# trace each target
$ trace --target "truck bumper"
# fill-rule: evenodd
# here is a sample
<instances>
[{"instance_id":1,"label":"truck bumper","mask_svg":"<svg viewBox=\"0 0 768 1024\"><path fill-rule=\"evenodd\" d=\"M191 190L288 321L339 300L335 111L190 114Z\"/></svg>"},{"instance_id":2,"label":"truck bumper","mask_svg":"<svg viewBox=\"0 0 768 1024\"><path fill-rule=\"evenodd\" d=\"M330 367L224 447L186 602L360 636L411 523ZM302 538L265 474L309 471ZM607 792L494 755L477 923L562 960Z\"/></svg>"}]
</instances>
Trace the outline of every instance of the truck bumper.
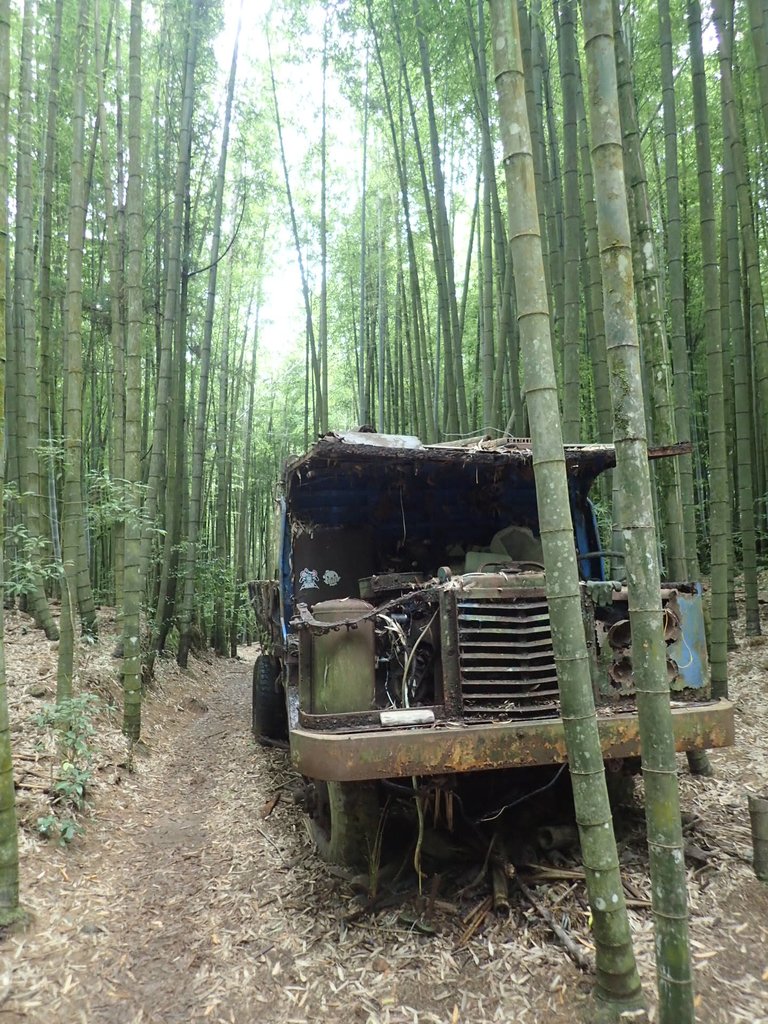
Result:
<instances>
[{"instance_id":1,"label":"truck bumper","mask_svg":"<svg viewBox=\"0 0 768 1024\"><path fill-rule=\"evenodd\" d=\"M298 728L291 729L290 745L293 765L305 777L329 781L359 781L386 778L448 774L481 770L555 764L567 761L563 724L560 718L554 719L468 725L449 723L431 726L346 732L328 732ZM678 706L672 709L676 749L680 752L730 746L734 741L733 704L725 699ZM637 712L613 714L598 711L598 724L604 759L637 757L641 754Z\"/></svg>"}]
</instances>

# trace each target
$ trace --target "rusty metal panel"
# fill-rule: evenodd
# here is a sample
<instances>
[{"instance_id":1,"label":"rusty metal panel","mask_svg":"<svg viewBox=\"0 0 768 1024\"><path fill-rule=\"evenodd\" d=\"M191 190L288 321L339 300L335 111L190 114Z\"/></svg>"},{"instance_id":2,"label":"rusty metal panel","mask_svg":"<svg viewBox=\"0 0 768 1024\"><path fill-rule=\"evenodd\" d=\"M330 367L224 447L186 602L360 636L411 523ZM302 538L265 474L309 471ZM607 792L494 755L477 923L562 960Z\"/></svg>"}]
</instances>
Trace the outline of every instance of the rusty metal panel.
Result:
<instances>
[{"instance_id":1,"label":"rusty metal panel","mask_svg":"<svg viewBox=\"0 0 768 1024\"><path fill-rule=\"evenodd\" d=\"M323 714L309 713L300 709L298 716L299 724L304 728L312 730L334 730L338 732L353 730L375 729L379 731L382 727L381 714L389 711L399 713L404 710L391 708L371 711L341 713L337 714ZM435 721L441 721L445 718L443 706L420 706L411 710L429 712ZM392 728L397 726L388 725L387 728Z\"/></svg>"},{"instance_id":2,"label":"rusty metal panel","mask_svg":"<svg viewBox=\"0 0 768 1024\"><path fill-rule=\"evenodd\" d=\"M331 733L296 728L291 734L291 753L294 767L306 777L337 781L355 781L562 763L567 760L562 720L558 719L465 725L447 723L429 728L392 729L359 733ZM673 708L672 715L677 751L731 746L734 741L733 705L730 701L719 700ZM604 759L636 757L641 753L637 713L599 714L598 723Z\"/></svg>"},{"instance_id":3,"label":"rusty metal panel","mask_svg":"<svg viewBox=\"0 0 768 1024\"><path fill-rule=\"evenodd\" d=\"M472 592L458 594L456 601L458 626L459 666L464 717L468 720L493 717L538 718L556 716L559 710L559 692L547 599L538 591L508 593L502 598L478 597Z\"/></svg>"},{"instance_id":4,"label":"rusty metal panel","mask_svg":"<svg viewBox=\"0 0 768 1024\"><path fill-rule=\"evenodd\" d=\"M686 699L702 700L710 696L709 670L700 584L681 584L674 587L665 586L661 592L663 608L663 626L666 645L668 679L670 690ZM611 596L615 615L607 621L595 620L598 667L597 685L601 699L619 700L635 694L632 658L632 639L626 587Z\"/></svg>"},{"instance_id":5,"label":"rusty metal panel","mask_svg":"<svg viewBox=\"0 0 768 1024\"><path fill-rule=\"evenodd\" d=\"M511 589L518 593L525 592L526 596L537 597L546 597L545 578L542 571L522 571L513 573L497 572L490 572L462 577L460 581L461 593L468 596L488 599L497 598L508 595Z\"/></svg>"},{"instance_id":6,"label":"rusty metal panel","mask_svg":"<svg viewBox=\"0 0 768 1024\"><path fill-rule=\"evenodd\" d=\"M311 709L312 695L311 683L312 671L312 638L308 629L300 629L298 633L298 692L300 706L306 709Z\"/></svg>"},{"instance_id":7,"label":"rusty metal panel","mask_svg":"<svg viewBox=\"0 0 768 1024\"><path fill-rule=\"evenodd\" d=\"M678 673L671 685L672 690L692 689L698 691L697 696L701 696L704 691L708 697L710 689L710 677L702 602L701 588L697 587L696 591L692 593L678 591L669 603L674 609L680 622L679 636L668 647L668 657L674 661Z\"/></svg>"},{"instance_id":8,"label":"rusty metal panel","mask_svg":"<svg viewBox=\"0 0 768 1024\"><path fill-rule=\"evenodd\" d=\"M440 627L442 660L442 677L445 712L448 717L460 717L462 712L461 697L461 684L458 665L458 631L456 613L456 604L454 592L444 591L439 596Z\"/></svg>"},{"instance_id":9,"label":"rusty metal panel","mask_svg":"<svg viewBox=\"0 0 768 1024\"><path fill-rule=\"evenodd\" d=\"M314 607L313 615L318 620L331 626L350 619L360 618L359 624L353 629L331 630L325 634L315 635L312 640L312 712L322 714L338 714L346 712L367 711L374 707L375 695L374 652L374 626L369 614L375 610L368 602L353 598L318 602Z\"/></svg>"}]
</instances>

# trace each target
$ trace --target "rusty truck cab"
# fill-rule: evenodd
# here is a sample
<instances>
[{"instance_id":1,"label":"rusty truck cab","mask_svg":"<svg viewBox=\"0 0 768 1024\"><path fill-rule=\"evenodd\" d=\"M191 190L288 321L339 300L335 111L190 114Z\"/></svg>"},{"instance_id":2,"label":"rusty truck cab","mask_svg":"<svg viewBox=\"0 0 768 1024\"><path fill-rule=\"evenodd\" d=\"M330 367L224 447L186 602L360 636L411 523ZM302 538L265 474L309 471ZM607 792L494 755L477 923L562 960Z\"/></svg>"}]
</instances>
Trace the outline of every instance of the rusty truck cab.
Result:
<instances>
[{"instance_id":1,"label":"rusty truck cab","mask_svg":"<svg viewBox=\"0 0 768 1024\"><path fill-rule=\"evenodd\" d=\"M371 806L374 781L561 763L567 761L549 619L530 442L522 440L480 441L466 445L423 445L415 438L350 433L327 436L286 467L278 582L271 584L272 652L286 699L291 758L298 771L321 787L323 796L315 809L331 859L347 859L348 845L331 842L334 818L337 834L359 815L361 785ZM601 739L606 760L636 758L640 751L632 669L632 642L625 585L609 577L589 490L597 477L616 463L613 446L585 445L565 448L586 635ZM677 580L662 586L668 676L677 749L683 751L729 745L733 738L732 705L711 698L700 585Z\"/></svg>"}]
</instances>

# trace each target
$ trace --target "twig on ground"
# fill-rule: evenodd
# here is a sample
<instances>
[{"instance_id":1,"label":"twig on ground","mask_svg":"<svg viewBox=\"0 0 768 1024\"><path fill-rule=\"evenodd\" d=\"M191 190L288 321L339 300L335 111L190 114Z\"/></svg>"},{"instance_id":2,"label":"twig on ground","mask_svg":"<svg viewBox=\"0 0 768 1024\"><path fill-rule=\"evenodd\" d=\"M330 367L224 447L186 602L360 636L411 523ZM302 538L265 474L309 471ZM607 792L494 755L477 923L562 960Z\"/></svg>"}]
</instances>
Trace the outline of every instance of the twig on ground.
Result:
<instances>
[{"instance_id":1,"label":"twig on ground","mask_svg":"<svg viewBox=\"0 0 768 1024\"><path fill-rule=\"evenodd\" d=\"M280 848L271 836L270 836L260 828L257 826L257 830L259 833L275 850L283 863L285 863L285 859L282 852Z\"/></svg>"},{"instance_id":2,"label":"twig on ground","mask_svg":"<svg viewBox=\"0 0 768 1024\"><path fill-rule=\"evenodd\" d=\"M464 948L483 923L492 905L493 900L492 896L488 895L464 918L465 927L456 945L456 950Z\"/></svg>"},{"instance_id":3,"label":"twig on ground","mask_svg":"<svg viewBox=\"0 0 768 1024\"><path fill-rule=\"evenodd\" d=\"M592 962L581 950L574 939L566 929L556 922L551 913L538 901L529 888L517 875L515 880L523 895L533 908L551 929L564 946L576 964L583 970L591 972L595 969Z\"/></svg>"}]
</instances>

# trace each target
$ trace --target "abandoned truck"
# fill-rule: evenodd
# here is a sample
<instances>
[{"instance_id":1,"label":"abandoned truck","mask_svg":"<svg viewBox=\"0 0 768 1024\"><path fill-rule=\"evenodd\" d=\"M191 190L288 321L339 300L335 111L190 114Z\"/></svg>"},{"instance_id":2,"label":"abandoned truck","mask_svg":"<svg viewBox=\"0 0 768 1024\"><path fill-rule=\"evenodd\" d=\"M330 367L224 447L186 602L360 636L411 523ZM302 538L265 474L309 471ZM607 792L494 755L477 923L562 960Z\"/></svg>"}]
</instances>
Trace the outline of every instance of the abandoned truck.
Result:
<instances>
[{"instance_id":1,"label":"abandoned truck","mask_svg":"<svg viewBox=\"0 0 768 1024\"><path fill-rule=\"evenodd\" d=\"M530 441L509 439L450 445L424 445L416 438L352 432L327 435L285 468L275 557L276 579L255 583L251 592L264 641L253 678L253 730L260 740L289 739L292 763L307 781L304 798L320 856L339 863L364 863L375 834L386 790L435 785L435 805L451 808L448 790L480 772L491 790L500 771L538 765L561 765L567 761L546 594ZM633 696L632 644L626 587L609 579L589 489L600 474L616 464L613 446L567 446L566 459L587 642L603 752L609 767L637 764L640 737ZM677 749L684 752L732 744L733 714L729 701L711 699L700 585L676 581L662 586L668 676ZM649 456L676 454L675 449L658 449Z\"/></svg>"}]
</instances>

